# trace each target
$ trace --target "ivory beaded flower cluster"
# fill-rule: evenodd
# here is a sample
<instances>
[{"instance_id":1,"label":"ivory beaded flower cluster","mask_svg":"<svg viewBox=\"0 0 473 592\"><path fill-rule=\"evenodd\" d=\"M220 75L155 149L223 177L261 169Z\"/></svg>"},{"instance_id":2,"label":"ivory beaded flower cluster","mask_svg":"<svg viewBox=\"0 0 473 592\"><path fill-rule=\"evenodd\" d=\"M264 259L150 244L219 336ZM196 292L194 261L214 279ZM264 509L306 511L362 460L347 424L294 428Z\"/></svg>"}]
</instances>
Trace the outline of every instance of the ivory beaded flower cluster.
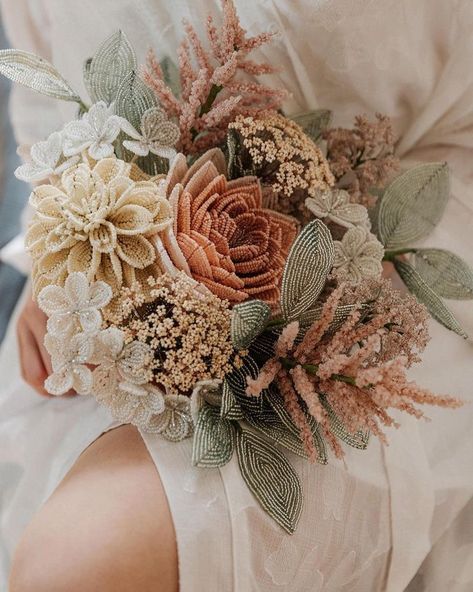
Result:
<instances>
[{"instance_id":1,"label":"ivory beaded flower cluster","mask_svg":"<svg viewBox=\"0 0 473 592\"><path fill-rule=\"evenodd\" d=\"M401 173L395 150L395 136L387 116L357 117L353 128L330 128L331 111L320 109L290 117L282 111L287 92L261 83L260 75L274 72L270 64L253 60L253 53L271 40L272 34L247 35L230 0L222 0L222 24L207 20L207 40L202 40L188 22L177 65L151 51L142 67L123 31L110 36L86 63L83 78L90 99L82 99L53 66L41 58L20 50L0 51L0 73L45 95L79 104L79 116L31 148L31 159L17 169L17 177L36 184L29 201L35 211L25 241L32 258L33 295L48 317L45 343L54 369L44 385L53 396L70 391L95 397L117 420L175 442L192 438L192 462L197 466L220 468L237 455L243 479L264 509L290 534L296 529L304 498L299 477L285 456L298 455L312 462L328 463L329 450L342 458L344 443L364 450L371 434L386 442L386 428L399 427L393 409L422 418L422 404L458 407L457 399L433 394L408 380L407 373L427 344L429 314L446 328L467 337L444 300L473 298L473 272L463 260L451 252L418 245L440 221L449 193L449 175L446 163L424 163ZM392 265L411 293L397 291L383 275L386 264Z\"/></svg>"}]
</instances>

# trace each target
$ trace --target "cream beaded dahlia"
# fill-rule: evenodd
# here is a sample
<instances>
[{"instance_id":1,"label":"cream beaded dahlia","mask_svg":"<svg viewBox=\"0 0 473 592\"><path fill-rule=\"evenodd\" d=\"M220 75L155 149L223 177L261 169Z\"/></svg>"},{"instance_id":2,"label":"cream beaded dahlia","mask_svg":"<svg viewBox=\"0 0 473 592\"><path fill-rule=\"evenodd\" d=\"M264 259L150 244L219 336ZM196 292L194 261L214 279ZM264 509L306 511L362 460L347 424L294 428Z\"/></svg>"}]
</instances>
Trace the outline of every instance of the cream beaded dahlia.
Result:
<instances>
[{"instance_id":1,"label":"cream beaded dahlia","mask_svg":"<svg viewBox=\"0 0 473 592\"><path fill-rule=\"evenodd\" d=\"M96 279L106 281L116 293L122 284L131 285L136 279L136 273L147 268L147 275L159 273L159 269L151 269L157 262L157 252L152 238L172 223L171 211L167 200L159 195L157 185L151 181L133 181L130 177L131 166L116 158L106 158L94 165L82 163L65 171L58 186L42 185L33 190L30 200L36 211L26 237L26 245L33 258L33 281L34 291L37 295L43 286L51 284L63 285L68 274L77 271L84 272L90 281Z\"/></svg>"}]
</instances>

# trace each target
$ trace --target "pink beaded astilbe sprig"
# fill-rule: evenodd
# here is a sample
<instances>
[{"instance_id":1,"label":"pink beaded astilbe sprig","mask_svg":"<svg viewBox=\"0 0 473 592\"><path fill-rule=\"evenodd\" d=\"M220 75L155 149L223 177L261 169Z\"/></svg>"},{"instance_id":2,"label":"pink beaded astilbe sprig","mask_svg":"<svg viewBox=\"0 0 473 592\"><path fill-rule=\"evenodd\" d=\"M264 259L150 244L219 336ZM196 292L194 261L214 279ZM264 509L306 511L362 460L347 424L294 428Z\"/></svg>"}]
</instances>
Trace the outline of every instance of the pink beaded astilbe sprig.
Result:
<instances>
[{"instance_id":1,"label":"pink beaded astilbe sprig","mask_svg":"<svg viewBox=\"0 0 473 592\"><path fill-rule=\"evenodd\" d=\"M207 25L208 50L199 38L195 29L190 23L184 22L186 36L178 50L178 61L181 89L181 95L177 98L166 82L162 69L154 51L149 51L146 64L142 69L142 75L145 82L154 92L169 117L177 119L181 135L177 149L188 154L201 152L209 147L217 145L225 136L228 124L237 114L252 115L264 110L279 108L287 94L285 90L273 89L254 79L259 75L273 73L276 69L268 63L259 63L249 58L249 53L272 40L274 34L265 32L254 36L247 36L247 32L242 28L232 0L222 0L223 20L221 27L216 26L212 17L208 16Z\"/></svg>"}]
</instances>

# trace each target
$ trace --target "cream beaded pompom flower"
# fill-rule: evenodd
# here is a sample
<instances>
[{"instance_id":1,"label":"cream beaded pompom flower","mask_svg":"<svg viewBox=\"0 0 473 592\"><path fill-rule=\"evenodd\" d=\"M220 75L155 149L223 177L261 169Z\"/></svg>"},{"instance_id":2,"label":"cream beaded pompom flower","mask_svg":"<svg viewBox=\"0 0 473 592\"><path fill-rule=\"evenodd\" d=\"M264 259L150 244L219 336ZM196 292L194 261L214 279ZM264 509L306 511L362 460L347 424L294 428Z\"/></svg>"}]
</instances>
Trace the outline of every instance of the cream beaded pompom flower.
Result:
<instances>
[{"instance_id":1,"label":"cream beaded pompom flower","mask_svg":"<svg viewBox=\"0 0 473 592\"><path fill-rule=\"evenodd\" d=\"M151 181L133 181L130 177L131 166L120 160L109 157L92 166L88 163L82 163L63 172L59 186L41 185L33 191L30 200L36 211L26 237L26 245L33 258L33 287L36 295L46 285L54 284L63 285L69 273L79 271L85 273L89 280L97 279L107 282L115 293L122 284L131 285L136 279L136 273L154 264L157 258L153 237L171 224L171 211L168 201L159 195L157 185Z\"/></svg>"}]
</instances>

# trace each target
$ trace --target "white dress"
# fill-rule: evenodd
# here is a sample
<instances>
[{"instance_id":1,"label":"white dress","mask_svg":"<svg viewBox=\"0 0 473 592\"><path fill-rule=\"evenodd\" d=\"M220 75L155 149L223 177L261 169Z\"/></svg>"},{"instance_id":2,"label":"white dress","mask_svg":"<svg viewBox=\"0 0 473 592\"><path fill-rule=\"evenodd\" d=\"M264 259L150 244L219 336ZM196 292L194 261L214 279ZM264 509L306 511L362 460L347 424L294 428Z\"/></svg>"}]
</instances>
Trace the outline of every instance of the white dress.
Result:
<instances>
[{"instance_id":1,"label":"white dress","mask_svg":"<svg viewBox=\"0 0 473 592\"><path fill-rule=\"evenodd\" d=\"M143 433L143 438L161 476L177 530L181 592L377 592L465 592L473 590L473 413L470 405L459 411L429 410L431 423L418 423L406 416L401 430L389 432L390 446L384 450L374 438L365 452L348 449L345 464L332 459L327 466L312 466L295 457L290 459L301 476L305 497L304 510L297 532L287 536L260 509L240 477L236 459L220 470L195 469L190 466L190 440L175 444ZM454 174L453 193L444 218L427 243L456 251L473 265L473 67L473 4L466 0L236 0L242 22L252 32L275 27L282 32L271 48L263 48L267 58L282 67L282 74L272 77L272 84L282 84L294 93L287 112L327 106L336 111L336 124L349 124L356 113L379 111L391 115L401 139L397 152L407 160L449 160ZM0 355L0 588L5 585L12 552L26 523L89 443L114 425L108 413L89 398L41 399L21 381L13 323ZM76 89L85 94L81 80L82 63L108 34L123 28L142 57L149 44L172 56L182 34L181 17L203 23L207 11L218 12L216 0L80 0L2 0L4 17L13 46L39 53L54 63ZM423 364L412 373L415 379L434 390L473 400L473 345L431 322L432 344L428 347ZM17 87L12 98L12 117L19 144L31 144L72 116L71 105L51 101ZM450 303L473 336L473 302Z\"/></svg>"}]
</instances>

